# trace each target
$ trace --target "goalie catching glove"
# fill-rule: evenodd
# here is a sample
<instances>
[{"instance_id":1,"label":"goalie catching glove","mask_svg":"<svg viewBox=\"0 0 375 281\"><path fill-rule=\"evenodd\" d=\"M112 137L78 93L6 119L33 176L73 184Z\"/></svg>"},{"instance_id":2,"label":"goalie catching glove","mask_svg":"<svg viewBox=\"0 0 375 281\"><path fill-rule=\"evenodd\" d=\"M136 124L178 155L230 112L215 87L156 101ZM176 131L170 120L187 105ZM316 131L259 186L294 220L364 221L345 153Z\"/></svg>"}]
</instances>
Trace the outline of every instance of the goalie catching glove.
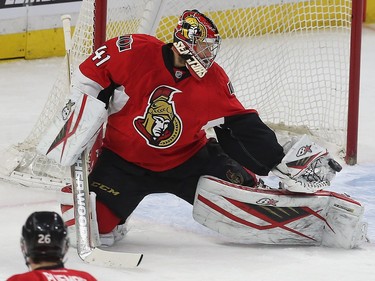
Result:
<instances>
[{"instance_id":1,"label":"goalie catching glove","mask_svg":"<svg viewBox=\"0 0 375 281\"><path fill-rule=\"evenodd\" d=\"M280 188L293 192L310 193L314 193L329 186L336 173L337 172L341 171L341 165L331 158L327 150L314 143L305 135L303 137L294 143L293 142L288 146L291 146L284 157L281 163L276 166L272 171L276 175L281 179Z\"/></svg>"}]
</instances>

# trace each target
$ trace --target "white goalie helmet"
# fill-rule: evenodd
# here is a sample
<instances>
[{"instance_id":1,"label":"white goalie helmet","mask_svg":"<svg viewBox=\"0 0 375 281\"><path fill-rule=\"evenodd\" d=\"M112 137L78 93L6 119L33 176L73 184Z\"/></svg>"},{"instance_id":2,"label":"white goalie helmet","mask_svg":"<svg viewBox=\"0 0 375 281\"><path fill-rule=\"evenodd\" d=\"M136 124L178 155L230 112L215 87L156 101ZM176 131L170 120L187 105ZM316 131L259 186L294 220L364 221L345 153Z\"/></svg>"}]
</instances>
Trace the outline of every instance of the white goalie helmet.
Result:
<instances>
[{"instance_id":1,"label":"white goalie helmet","mask_svg":"<svg viewBox=\"0 0 375 281\"><path fill-rule=\"evenodd\" d=\"M186 65L192 75L199 79L203 77L212 65L216 57L220 47L221 41L217 27L208 17L196 10L186 10L182 14L174 31L174 48L183 58L187 60L187 64Z\"/></svg>"}]
</instances>

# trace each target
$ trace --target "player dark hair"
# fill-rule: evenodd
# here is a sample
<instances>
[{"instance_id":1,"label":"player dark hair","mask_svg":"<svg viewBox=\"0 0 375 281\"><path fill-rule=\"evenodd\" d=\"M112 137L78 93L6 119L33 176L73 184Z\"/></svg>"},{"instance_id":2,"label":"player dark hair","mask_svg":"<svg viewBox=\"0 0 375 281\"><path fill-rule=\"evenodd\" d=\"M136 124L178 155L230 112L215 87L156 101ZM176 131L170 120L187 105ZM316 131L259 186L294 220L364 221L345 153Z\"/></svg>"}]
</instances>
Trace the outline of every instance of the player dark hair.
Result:
<instances>
[{"instance_id":1,"label":"player dark hair","mask_svg":"<svg viewBox=\"0 0 375 281\"><path fill-rule=\"evenodd\" d=\"M67 251L69 246L69 241L67 237L67 228L60 215L55 212L45 211L40 212L34 212L28 217L22 228L21 247L27 266L29 263L29 257L35 263L39 263L44 261L57 262L61 262Z\"/></svg>"}]
</instances>

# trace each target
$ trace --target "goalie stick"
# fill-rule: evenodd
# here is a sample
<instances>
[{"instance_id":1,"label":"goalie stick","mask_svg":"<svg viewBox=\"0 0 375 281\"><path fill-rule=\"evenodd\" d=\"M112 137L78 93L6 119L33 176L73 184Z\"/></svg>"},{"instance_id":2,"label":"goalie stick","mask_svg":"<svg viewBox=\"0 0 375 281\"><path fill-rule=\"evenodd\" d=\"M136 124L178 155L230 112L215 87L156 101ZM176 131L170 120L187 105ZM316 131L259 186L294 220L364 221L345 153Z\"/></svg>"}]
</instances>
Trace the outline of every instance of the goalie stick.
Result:
<instances>
[{"instance_id":1,"label":"goalie stick","mask_svg":"<svg viewBox=\"0 0 375 281\"><path fill-rule=\"evenodd\" d=\"M90 223L90 205L88 184L87 177L88 166L87 155L87 150L84 150L79 158L72 167L72 188L74 203L74 211L77 235L77 250L78 254L82 260L88 263L108 267L132 268L138 266L143 258L143 254L118 252L105 251L95 247L91 246Z\"/></svg>"},{"instance_id":2,"label":"goalie stick","mask_svg":"<svg viewBox=\"0 0 375 281\"><path fill-rule=\"evenodd\" d=\"M77 234L77 252L80 258L85 262L96 265L108 267L130 268L137 267L141 262L144 254L105 251L93 246L91 242L90 227L90 206L88 180L88 152L86 148L77 160L75 164L71 166L72 185L72 189L74 205L74 212ZM63 25L68 71L69 83L70 85L71 71L70 52L71 46L70 23L71 17L68 15L63 15L61 18Z\"/></svg>"}]
</instances>

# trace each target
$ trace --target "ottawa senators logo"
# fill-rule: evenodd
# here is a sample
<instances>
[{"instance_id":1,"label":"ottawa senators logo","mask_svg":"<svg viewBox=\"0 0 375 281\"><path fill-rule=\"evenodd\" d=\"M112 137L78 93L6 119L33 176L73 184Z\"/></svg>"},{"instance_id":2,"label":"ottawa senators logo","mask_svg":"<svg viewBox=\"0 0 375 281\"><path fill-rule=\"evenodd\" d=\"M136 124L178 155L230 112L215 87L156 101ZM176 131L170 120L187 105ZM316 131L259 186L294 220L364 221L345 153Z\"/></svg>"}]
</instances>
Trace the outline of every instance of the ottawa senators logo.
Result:
<instances>
[{"instance_id":1,"label":"ottawa senators logo","mask_svg":"<svg viewBox=\"0 0 375 281\"><path fill-rule=\"evenodd\" d=\"M172 99L173 94L181 92L178 90L171 87L162 85L155 89L150 96L149 100L149 104L146 109L144 116L135 117L133 124L138 133L145 139L150 146L161 149L167 148L173 145L180 137L182 130L182 123L179 116L176 113Z\"/></svg>"},{"instance_id":2,"label":"ottawa senators logo","mask_svg":"<svg viewBox=\"0 0 375 281\"><path fill-rule=\"evenodd\" d=\"M244 183L244 179L241 173L234 172L230 169L228 169L226 173L226 176L229 181L236 184L242 185Z\"/></svg>"},{"instance_id":3,"label":"ottawa senators logo","mask_svg":"<svg viewBox=\"0 0 375 281\"><path fill-rule=\"evenodd\" d=\"M185 38L179 38L185 40L187 39L192 41L195 36L201 40L207 37L207 31L205 25L196 17L192 15L185 17L185 22L181 27L181 31L180 29L181 35ZM175 35L179 37L180 34L176 33L178 34Z\"/></svg>"},{"instance_id":4,"label":"ottawa senators logo","mask_svg":"<svg viewBox=\"0 0 375 281\"><path fill-rule=\"evenodd\" d=\"M124 52L122 51L130 50L132 47L133 39L131 35L125 35L123 36L119 36L116 42L117 47L119 52Z\"/></svg>"}]
</instances>

